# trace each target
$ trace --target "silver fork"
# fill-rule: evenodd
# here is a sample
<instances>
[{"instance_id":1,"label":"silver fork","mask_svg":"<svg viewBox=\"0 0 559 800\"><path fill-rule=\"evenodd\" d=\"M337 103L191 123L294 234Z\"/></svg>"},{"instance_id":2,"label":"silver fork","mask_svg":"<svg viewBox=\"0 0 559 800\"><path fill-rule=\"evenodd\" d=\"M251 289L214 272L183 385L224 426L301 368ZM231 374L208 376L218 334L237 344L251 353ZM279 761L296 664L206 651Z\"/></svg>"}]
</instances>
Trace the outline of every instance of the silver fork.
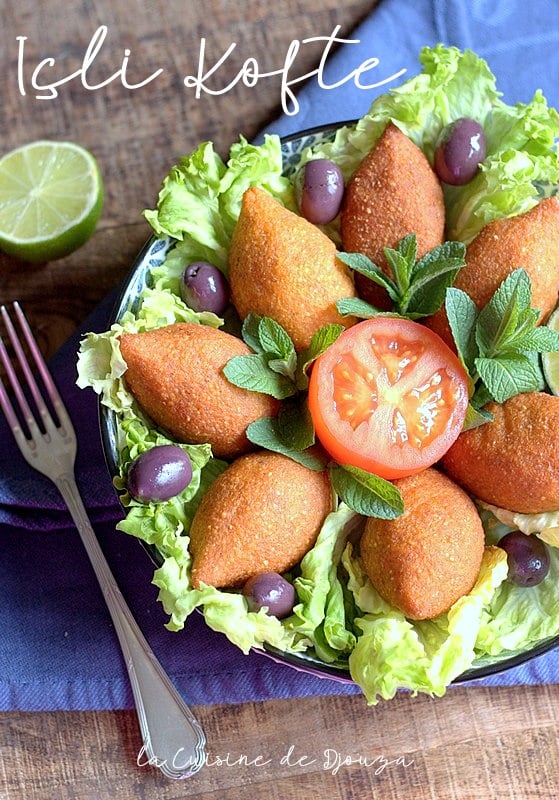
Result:
<instances>
[{"instance_id":1,"label":"silver fork","mask_svg":"<svg viewBox=\"0 0 559 800\"><path fill-rule=\"evenodd\" d=\"M74 428L20 306L14 302L14 312L44 387L45 399L40 390L22 344L5 306L1 306L1 313L14 352L28 387L36 412L32 412L5 346L0 336L0 357L11 385L16 403L12 404L0 376L0 404L23 456L32 467L52 480L59 490L74 520L100 585L118 636L132 686L143 743L137 763L156 765L168 778L187 778L202 768L205 760L205 737L200 725L159 663L140 630L116 583L90 523L76 483L74 470L77 442ZM13 406L18 407L19 419ZM53 413L49 409L46 400L50 403Z\"/></svg>"}]
</instances>

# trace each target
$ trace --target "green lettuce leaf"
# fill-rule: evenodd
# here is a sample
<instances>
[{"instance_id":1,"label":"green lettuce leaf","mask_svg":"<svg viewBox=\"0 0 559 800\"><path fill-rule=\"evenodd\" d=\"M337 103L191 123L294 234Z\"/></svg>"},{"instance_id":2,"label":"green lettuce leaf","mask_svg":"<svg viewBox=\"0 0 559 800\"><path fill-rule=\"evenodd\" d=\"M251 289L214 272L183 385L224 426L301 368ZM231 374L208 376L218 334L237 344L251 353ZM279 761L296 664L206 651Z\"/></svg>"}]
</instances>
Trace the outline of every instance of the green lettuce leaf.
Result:
<instances>
[{"instance_id":1,"label":"green lettuce leaf","mask_svg":"<svg viewBox=\"0 0 559 800\"><path fill-rule=\"evenodd\" d=\"M295 606L292 617L286 622L286 626L307 638L313 645L317 656L328 663L336 662L343 653L350 652L355 642L355 637L347 625L344 603L344 594L338 573L338 567L347 538L362 524L362 519L346 505L341 503L337 510L328 515L314 546L301 561L301 574L294 581L299 603Z\"/></svg>"},{"instance_id":2,"label":"green lettuce leaf","mask_svg":"<svg viewBox=\"0 0 559 800\"><path fill-rule=\"evenodd\" d=\"M265 642L281 650L296 652L305 649L306 643L298 640L296 634L285 629L280 620L261 611L249 612L246 600L241 593L225 592L208 586L197 590L191 587L189 575L189 564L172 557L165 560L162 566L154 572L153 583L160 589L158 598L171 618L166 627L170 630L176 631L181 630L187 617L197 608L203 608L205 621L212 629L225 634L230 641L247 654L252 647L261 648Z\"/></svg>"},{"instance_id":3,"label":"green lettuce leaf","mask_svg":"<svg viewBox=\"0 0 559 800\"><path fill-rule=\"evenodd\" d=\"M159 288L146 288L142 295L142 301L135 315L127 311L118 323L113 324L109 330L101 333L87 333L80 343L77 365L77 385L81 388L90 387L99 395L103 404L108 408L125 416L142 416L135 405L132 395L127 391L123 378L127 366L121 354L119 340L122 333L137 333L178 322L191 322L218 327L222 324L222 320L214 314L207 312L198 313L191 310L177 295Z\"/></svg>"},{"instance_id":4,"label":"green lettuce leaf","mask_svg":"<svg viewBox=\"0 0 559 800\"><path fill-rule=\"evenodd\" d=\"M168 236L177 240L177 244L167 257L164 268L154 269L154 280L164 276L168 267L176 278L189 262L206 259L227 272L227 254L232 233L239 215L243 195L247 188L256 185L266 190L287 207L295 208L293 184L283 175L281 144L278 136L267 135L262 145L252 145L243 137L231 147L229 160L226 165L215 152L211 142L202 143L193 154L183 157L164 180L155 210L147 210L143 213L158 237Z\"/></svg>"},{"instance_id":5,"label":"green lettuce leaf","mask_svg":"<svg viewBox=\"0 0 559 800\"><path fill-rule=\"evenodd\" d=\"M444 186L447 226L446 238L467 243L490 221L523 213L536 205L543 196L557 193L559 182L559 163L555 142L559 134L559 115L555 109L549 108L541 92L537 91L530 103L511 106L503 103L496 88L496 80L485 61L472 52L438 44L432 48L425 48L420 52L421 73L376 99L367 114L354 125L339 130L333 142L305 154L305 158L324 157L338 162L347 179L374 145L390 120L420 147L432 165L438 136L447 125L462 117L473 117L484 127L487 143L487 156L482 169L472 181L463 186Z\"/></svg>"},{"instance_id":6,"label":"green lettuce leaf","mask_svg":"<svg viewBox=\"0 0 559 800\"><path fill-rule=\"evenodd\" d=\"M363 690L369 704L376 704L380 699L391 699L400 688L410 689L414 695L420 692L442 697L451 681L471 666L476 656L475 647L483 613L507 574L506 553L494 547L486 548L478 580L469 594L459 599L447 613L435 619L423 621L412 621L382 600L368 579L359 560L353 553L349 543L342 559L349 576L349 587L354 594L357 606L366 613L354 620L355 626L360 630L355 647L348 658L351 677Z\"/></svg>"},{"instance_id":7,"label":"green lettuce leaf","mask_svg":"<svg viewBox=\"0 0 559 800\"><path fill-rule=\"evenodd\" d=\"M476 643L476 650L479 656L487 655L494 656L527 649L531 645L559 633L559 616L557 612L559 605L559 550L551 545L548 549L550 557L550 570L545 579L539 584L530 588L520 587L508 582L503 585L490 604L484 611Z\"/></svg>"},{"instance_id":8,"label":"green lettuce leaf","mask_svg":"<svg viewBox=\"0 0 559 800\"><path fill-rule=\"evenodd\" d=\"M181 630L188 616L199 608L211 628L221 632L245 652L268 644L281 651L314 653L325 662L346 665L370 704L392 697L400 688L441 696L451 681L474 664L528 647L532 642L559 633L559 554L551 547L551 573L540 586L525 590L507 583L505 552L487 547L478 581L472 591L437 619L413 623L385 602L374 589L351 545L361 519L343 503L328 517L315 544L292 575L299 599L292 615L281 621L263 612L250 612L242 593L206 587L194 589L190 582L189 527L200 498L225 465L210 456L208 446L186 447L195 466L193 482L180 496L162 504L139 504L122 495L128 513L118 528L154 546L163 559L153 578L172 630ZM555 142L559 135L559 116L537 91L530 103L510 106L503 103L487 63L470 51L439 45L421 50L422 73L377 99L365 116L354 125L341 128L332 142L304 152L303 160L322 156L336 161L348 179L391 120L422 149L432 164L438 135L445 126L463 116L475 117L485 128L488 155L480 173L465 187L444 187L449 237L467 243L491 220L526 212L545 196L559 193L559 165ZM140 451L165 440L140 413L123 380L126 368L118 344L123 331L138 332L184 320L219 327L224 321L210 314L195 314L179 298L179 278L187 262L208 259L226 272L230 239L240 211L243 192L252 185L263 187L287 207L296 210L292 181L283 175L280 138L269 135L261 146L250 145L243 137L232 147L226 163L207 141L173 168L163 183L156 208L144 212L155 234L176 241L162 266L151 268L148 283L134 313L128 312L107 332L85 336L78 357L78 386L93 388L119 419L119 441L122 475L116 486L124 492L125 465ZM550 536L558 536L555 516L547 522ZM339 232L334 222L326 230L339 243Z\"/></svg>"}]
</instances>

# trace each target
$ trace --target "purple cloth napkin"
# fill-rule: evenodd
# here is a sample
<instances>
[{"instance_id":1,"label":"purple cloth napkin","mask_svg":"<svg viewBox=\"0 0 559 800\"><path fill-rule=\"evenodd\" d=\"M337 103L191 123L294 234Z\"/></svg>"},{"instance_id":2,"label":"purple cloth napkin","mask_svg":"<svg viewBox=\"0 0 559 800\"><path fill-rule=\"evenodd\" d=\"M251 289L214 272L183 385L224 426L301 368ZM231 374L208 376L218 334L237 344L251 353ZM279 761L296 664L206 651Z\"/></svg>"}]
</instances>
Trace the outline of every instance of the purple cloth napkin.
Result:
<instances>
[{"instance_id":1,"label":"purple cloth napkin","mask_svg":"<svg viewBox=\"0 0 559 800\"><path fill-rule=\"evenodd\" d=\"M132 694L114 630L81 542L53 484L28 468L15 445L4 420L0 419L0 710L115 709L132 707ZM165 630L166 616L157 600L157 590L151 583L153 566L139 542L113 529L122 513L105 468L98 427L97 400L92 392L76 389L76 352L82 332L106 329L116 292L112 293L54 357L50 366L74 421L79 436L78 480L94 527L124 595L155 652L185 698L194 705L337 693L359 693L354 685L304 674L259 654L245 656L222 636L207 629L201 616L194 613L181 634ZM408 72L396 84L418 72L418 49L438 42L471 48L488 60L507 102L528 101L536 88L542 88L551 105L559 106L559 11L556 4L538 0L531 5L530 19L521 0L476 0L466 4L459 0L383 0L351 38L360 43L343 45L330 60L325 75L332 84L374 55L380 60L377 81L406 68ZM367 110L375 96L387 87L364 91L349 83L332 90L320 89L312 79L298 94L300 109L296 116L284 116L268 129L283 134L320 124L358 117ZM486 685L532 684L559 681L559 660L553 651L515 669L478 681Z\"/></svg>"}]
</instances>

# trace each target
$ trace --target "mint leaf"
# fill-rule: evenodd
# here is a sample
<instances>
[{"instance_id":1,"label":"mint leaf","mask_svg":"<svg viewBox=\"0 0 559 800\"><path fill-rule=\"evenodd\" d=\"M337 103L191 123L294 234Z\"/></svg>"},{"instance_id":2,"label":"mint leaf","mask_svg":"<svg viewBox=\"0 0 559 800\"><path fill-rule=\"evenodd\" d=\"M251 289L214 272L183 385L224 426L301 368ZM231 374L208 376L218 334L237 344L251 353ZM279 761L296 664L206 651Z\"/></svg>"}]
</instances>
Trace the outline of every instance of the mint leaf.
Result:
<instances>
[{"instance_id":1,"label":"mint leaf","mask_svg":"<svg viewBox=\"0 0 559 800\"><path fill-rule=\"evenodd\" d=\"M445 308L450 327L456 346L458 354L467 370L471 373L474 368L474 362L479 352L476 342L476 325L479 314L477 306L467 293L455 288L449 287L446 292Z\"/></svg>"},{"instance_id":2,"label":"mint leaf","mask_svg":"<svg viewBox=\"0 0 559 800\"><path fill-rule=\"evenodd\" d=\"M287 361L295 352L295 349L292 340L282 326L274 320L268 317L262 317L258 325L258 339L263 352L274 356L278 359Z\"/></svg>"},{"instance_id":3,"label":"mint leaf","mask_svg":"<svg viewBox=\"0 0 559 800\"><path fill-rule=\"evenodd\" d=\"M329 346L335 342L340 335L345 329L343 325L333 323L321 328L313 334L309 347L299 354L297 364L297 377L296 381L298 389L305 390L308 386L307 369Z\"/></svg>"},{"instance_id":4,"label":"mint leaf","mask_svg":"<svg viewBox=\"0 0 559 800\"><path fill-rule=\"evenodd\" d=\"M278 372L272 371L268 366L268 361L265 355L260 353L250 355L236 356L229 360L223 369L223 373L229 382L241 388L270 395L277 399L283 399L294 394L296 390L292 380Z\"/></svg>"},{"instance_id":5,"label":"mint leaf","mask_svg":"<svg viewBox=\"0 0 559 800\"><path fill-rule=\"evenodd\" d=\"M467 409L466 415L462 429L462 432L475 428L489 421L492 421L494 417L492 413L482 408L476 408L471 402Z\"/></svg>"},{"instance_id":6,"label":"mint leaf","mask_svg":"<svg viewBox=\"0 0 559 800\"><path fill-rule=\"evenodd\" d=\"M399 293L396 284L373 262L363 254L339 252L337 255L338 259L357 272L372 280L386 290L393 302L397 302L399 298Z\"/></svg>"},{"instance_id":7,"label":"mint leaf","mask_svg":"<svg viewBox=\"0 0 559 800\"><path fill-rule=\"evenodd\" d=\"M297 354L291 338L279 323L270 318L251 313L244 320L241 334L244 341L255 352L250 355L236 357L230 360L224 369L224 374L230 382L242 388L266 393L280 399L293 395L297 390L295 384L297 365Z\"/></svg>"},{"instance_id":8,"label":"mint leaf","mask_svg":"<svg viewBox=\"0 0 559 800\"><path fill-rule=\"evenodd\" d=\"M362 299L355 297L351 297L347 298L342 298L336 302L336 307L339 313L344 316L348 315L366 319L370 319L384 313Z\"/></svg>"},{"instance_id":9,"label":"mint leaf","mask_svg":"<svg viewBox=\"0 0 559 800\"><path fill-rule=\"evenodd\" d=\"M473 407L478 411L483 412L486 405L495 399L484 384L479 379L470 402Z\"/></svg>"},{"instance_id":10,"label":"mint leaf","mask_svg":"<svg viewBox=\"0 0 559 800\"><path fill-rule=\"evenodd\" d=\"M315 433L309 409L305 398L298 397L284 401L277 416L277 432L281 441L291 449L301 451L306 449L315 444Z\"/></svg>"},{"instance_id":11,"label":"mint leaf","mask_svg":"<svg viewBox=\"0 0 559 800\"><path fill-rule=\"evenodd\" d=\"M532 294L530 277L524 269L520 268L513 271L505 278L494 294L489 304L500 314L503 315L510 303L514 300L520 309L527 309L531 307Z\"/></svg>"},{"instance_id":12,"label":"mint leaf","mask_svg":"<svg viewBox=\"0 0 559 800\"><path fill-rule=\"evenodd\" d=\"M355 512L363 515L385 519L393 519L403 514L404 506L401 494L394 484L366 471L350 466L342 466L333 462L330 467L330 475L334 490L343 501Z\"/></svg>"},{"instance_id":13,"label":"mint leaf","mask_svg":"<svg viewBox=\"0 0 559 800\"><path fill-rule=\"evenodd\" d=\"M294 350L287 359L279 358L269 358L267 362L269 369L275 372L285 376L292 382L294 382L297 365L297 356Z\"/></svg>"},{"instance_id":14,"label":"mint leaf","mask_svg":"<svg viewBox=\"0 0 559 800\"><path fill-rule=\"evenodd\" d=\"M401 298L405 297L409 289L415 267L417 256L417 238L415 234L409 234L399 241L396 249L385 247L383 250L386 260L394 279L399 295L398 303L401 304Z\"/></svg>"},{"instance_id":15,"label":"mint leaf","mask_svg":"<svg viewBox=\"0 0 559 800\"><path fill-rule=\"evenodd\" d=\"M259 327L262 317L259 315L251 312L245 319L242 326L242 337L246 344L256 353L261 353L265 352L261 345L259 335Z\"/></svg>"},{"instance_id":16,"label":"mint leaf","mask_svg":"<svg viewBox=\"0 0 559 800\"><path fill-rule=\"evenodd\" d=\"M445 242L431 250L414 265L412 276L413 280L401 304L400 310L401 314L412 314L416 317L430 315L436 312L442 305L445 299L446 291L453 283L459 271L465 264L465 245L460 242Z\"/></svg>"},{"instance_id":17,"label":"mint leaf","mask_svg":"<svg viewBox=\"0 0 559 800\"><path fill-rule=\"evenodd\" d=\"M277 419L270 417L266 417L255 421L248 426L246 433L249 440L255 444L268 450L282 454L314 471L321 471L325 469L326 465L325 461L316 454L308 450L299 450L292 447L282 439Z\"/></svg>"},{"instance_id":18,"label":"mint leaf","mask_svg":"<svg viewBox=\"0 0 559 800\"><path fill-rule=\"evenodd\" d=\"M412 276L414 272L417 259L417 236L414 234L409 234L399 241L397 247L397 251L409 265L409 270Z\"/></svg>"},{"instance_id":19,"label":"mint leaf","mask_svg":"<svg viewBox=\"0 0 559 800\"><path fill-rule=\"evenodd\" d=\"M530 310L531 304L531 289L530 278L524 269L514 271L503 281L479 315L476 332L476 340L482 355L490 357L506 347L506 342L513 337L519 326L519 320L522 313Z\"/></svg>"},{"instance_id":20,"label":"mint leaf","mask_svg":"<svg viewBox=\"0 0 559 800\"><path fill-rule=\"evenodd\" d=\"M541 375L533 361L525 354L512 352L506 355L502 355L497 358L477 358L475 363L478 374L496 402L502 403L511 397L524 392L537 391L541 383Z\"/></svg>"},{"instance_id":21,"label":"mint leaf","mask_svg":"<svg viewBox=\"0 0 559 800\"><path fill-rule=\"evenodd\" d=\"M465 264L465 245L459 241L446 242L434 248L417 261L417 238L415 234L410 234L398 242L397 248L384 248L384 254L393 279L386 275L382 270L363 254L342 253L337 256L355 271L367 277L385 289L393 303L393 313L413 319L431 315L437 311L444 302L446 289L451 286L458 272ZM368 319L375 315L368 304L363 305L358 301L348 302L349 298L337 302L337 307L340 313L351 313Z\"/></svg>"},{"instance_id":22,"label":"mint leaf","mask_svg":"<svg viewBox=\"0 0 559 800\"><path fill-rule=\"evenodd\" d=\"M538 326L524 334L522 341L523 349L538 353L559 351L559 333L545 326Z\"/></svg>"},{"instance_id":23,"label":"mint leaf","mask_svg":"<svg viewBox=\"0 0 559 800\"><path fill-rule=\"evenodd\" d=\"M483 405L492 400L501 403L522 392L540 391L545 385L539 353L559 350L559 334L548 328L538 325L539 312L531 307L532 295L530 277L524 269L517 269L507 276L481 311L465 293L453 288L447 290L446 309L449 322L459 355L470 374L473 387L471 406L479 411ZM466 421L465 425L482 424L479 416Z\"/></svg>"}]
</instances>

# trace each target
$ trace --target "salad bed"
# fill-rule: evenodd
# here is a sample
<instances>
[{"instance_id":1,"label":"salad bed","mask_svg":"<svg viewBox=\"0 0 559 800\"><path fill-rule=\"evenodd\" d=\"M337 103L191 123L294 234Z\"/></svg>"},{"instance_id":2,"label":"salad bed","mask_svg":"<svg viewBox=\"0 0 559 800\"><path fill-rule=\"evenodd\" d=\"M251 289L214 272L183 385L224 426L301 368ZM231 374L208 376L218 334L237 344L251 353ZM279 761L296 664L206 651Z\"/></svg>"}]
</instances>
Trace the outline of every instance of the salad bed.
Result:
<instances>
[{"instance_id":1,"label":"salad bed","mask_svg":"<svg viewBox=\"0 0 559 800\"><path fill-rule=\"evenodd\" d=\"M448 239L468 244L489 221L527 212L545 197L558 193L559 163L554 141L559 134L559 117L538 91L529 105L508 106L502 103L487 64L472 53L439 46L421 51L422 73L376 101L363 119L311 141L286 162L279 138L270 135L257 147L242 138L232 147L226 164L207 141L173 168L163 184L156 210L144 212L161 244L160 255L145 272L145 281L107 333L88 335L82 343L79 358L79 385L93 387L113 419L118 472L115 483L128 514L118 527L156 549L160 564L153 575L172 630L181 630L190 613L200 607L209 626L223 633L245 652L257 647L310 659L314 666L323 664L351 677L362 689L369 703L391 698L400 688L441 696L451 682L469 670L529 651L559 633L559 556L551 546L549 575L541 584L527 589L508 582L505 551L487 547L475 587L435 620L411 621L381 598L368 579L355 546L364 518L340 491L336 509L327 517L314 546L288 576L298 596L293 612L281 620L262 609L252 612L243 593L207 587L192 588L188 532L202 495L228 464L212 456L210 445L180 445L190 458L193 478L183 492L163 502L140 502L129 495L126 477L131 463L142 453L158 445L173 444L140 409L125 385L126 366L119 348L120 334L142 332L178 322L194 322L218 328L225 324L214 312L195 312L181 299L180 282L185 268L194 261L209 261L227 274L229 247L246 189L255 186L264 189L288 209L297 212L295 173L300 164L319 157L334 161L348 180L391 120L433 161L440 131L457 119L474 116L483 126L488 148L483 170L463 186L444 185ZM495 544L506 527L492 514L481 509L489 545ZM338 220L323 226L337 246L341 240ZM226 327L240 333L233 315L225 314ZM559 524L552 514L545 522L550 529Z\"/></svg>"}]
</instances>

